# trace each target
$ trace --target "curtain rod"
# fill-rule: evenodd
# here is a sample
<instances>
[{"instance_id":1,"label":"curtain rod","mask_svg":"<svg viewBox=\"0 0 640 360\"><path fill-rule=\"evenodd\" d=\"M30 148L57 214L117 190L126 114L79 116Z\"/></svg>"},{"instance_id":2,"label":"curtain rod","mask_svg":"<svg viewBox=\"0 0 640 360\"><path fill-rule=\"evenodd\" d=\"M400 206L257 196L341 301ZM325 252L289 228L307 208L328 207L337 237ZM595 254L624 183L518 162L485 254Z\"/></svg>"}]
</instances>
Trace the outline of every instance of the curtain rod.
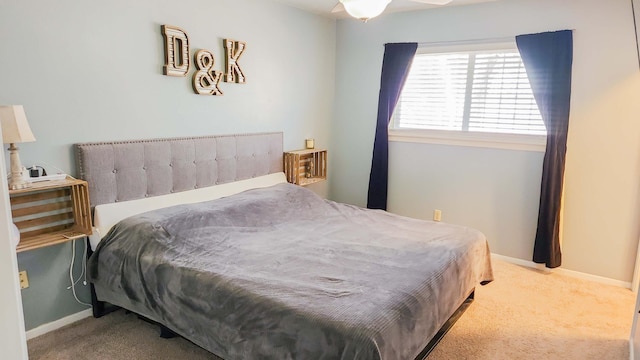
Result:
<instances>
[{"instance_id":1,"label":"curtain rod","mask_svg":"<svg viewBox=\"0 0 640 360\"><path fill-rule=\"evenodd\" d=\"M515 41L515 36L510 37L490 38L472 39L447 41L420 42L418 42L418 46L423 46L452 45L463 45L467 44L490 43L511 42Z\"/></svg>"},{"instance_id":2,"label":"curtain rod","mask_svg":"<svg viewBox=\"0 0 640 360\"><path fill-rule=\"evenodd\" d=\"M514 42L516 35L511 36L500 37L490 38L467 39L463 40L442 41L422 42L418 42L418 46L436 46L441 45L445 46L450 45L459 45L485 43ZM561 29L564 30L568 30L575 31L575 29ZM547 32L558 31L562 31L560 30L552 30Z\"/></svg>"}]
</instances>

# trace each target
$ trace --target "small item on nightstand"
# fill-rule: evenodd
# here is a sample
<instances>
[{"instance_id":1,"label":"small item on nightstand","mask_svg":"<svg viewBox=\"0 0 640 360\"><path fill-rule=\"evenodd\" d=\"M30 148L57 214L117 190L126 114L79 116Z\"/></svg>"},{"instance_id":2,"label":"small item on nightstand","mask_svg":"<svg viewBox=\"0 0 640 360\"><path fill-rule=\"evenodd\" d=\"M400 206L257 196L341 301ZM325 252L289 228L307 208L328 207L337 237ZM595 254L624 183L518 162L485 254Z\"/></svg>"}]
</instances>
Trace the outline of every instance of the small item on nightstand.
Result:
<instances>
[{"instance_id":1,"label":"small item on nightstand","mask_svg":"<svg viewBox=\"0 0 640 360\"><path fill-rule=\"evenodd\" d=\"M47 174L44 168L40 166L33 165L29 170L30 177L34 177L47 176ZM42 173L41 174L39 169L42 169Z\"/></svg>"},{"instance_id":2,"label":"small item on nightstand","mask_svg":"<svg viewBox=\"0 0 640 360\"><path fill-rule=\"evenodd\" d=\"M310 138L312 139L306 139L305 141L305 145L306 149L314 149L315 145L315 143L314 139Z\"/></svg>"},{"instance_id":3,"label":"small item on nightstand","mask_svg":"<svg viewBox=\"0 0 640 360\"><path fill-rule=\"evenodd\" d=\"M309 161L307 164L305 173L306 172L305 176L308 178L312 178L314 175L314 165L313 161Z\"/></svg>"}]
</instances>

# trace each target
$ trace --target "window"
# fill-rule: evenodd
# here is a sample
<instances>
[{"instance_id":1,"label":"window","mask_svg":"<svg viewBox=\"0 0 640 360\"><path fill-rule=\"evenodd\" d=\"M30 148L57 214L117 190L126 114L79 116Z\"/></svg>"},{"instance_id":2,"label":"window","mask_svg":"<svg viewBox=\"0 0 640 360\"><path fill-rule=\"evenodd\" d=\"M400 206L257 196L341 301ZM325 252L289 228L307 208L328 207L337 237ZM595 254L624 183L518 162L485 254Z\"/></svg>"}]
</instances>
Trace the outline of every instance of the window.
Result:
<instances>
[{"instance_id":1,"label":"window","mask_svg":"<svg viewBox=\"0 0 640 360\"><path fill-rule=\"evenodd\" d=\"M480 146L493 146L487 143L500 143L531 144L536 150L544 145L546 130L533 95L521 58L514 44L497 44L492 45L480 45L471 50L441 51L444 49L418 49L390 125L390 140L403 140L419 138L428 139L435 136L439 139L453 137L456 145L476 145L480 139Z\"/></svg>"}]
</instances>

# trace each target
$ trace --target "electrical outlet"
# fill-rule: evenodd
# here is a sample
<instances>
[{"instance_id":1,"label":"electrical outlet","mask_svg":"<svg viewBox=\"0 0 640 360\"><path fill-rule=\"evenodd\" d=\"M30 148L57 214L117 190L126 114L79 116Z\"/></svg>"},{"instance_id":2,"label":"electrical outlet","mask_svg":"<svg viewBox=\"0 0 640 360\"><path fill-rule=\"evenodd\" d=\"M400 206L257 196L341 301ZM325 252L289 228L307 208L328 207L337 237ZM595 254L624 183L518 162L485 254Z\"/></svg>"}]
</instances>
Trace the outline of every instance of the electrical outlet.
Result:
<instances>
[{"instance_id":1,"label":"electrical outlet","mask_svg":"<svg viewBox=\"0 0 640 360\"><path fill-rule=\"evenodd\" d=\"M19 274L19 278L21 290L29 287L29 283L27 273L26 271L20 271Z\"/></svg>"},{"instance_id":2,"label":"electrical outlet","mask_svg":"<svg viewBox=\"0 0 640 360\"><path fill-rule=\"evenodd\" d=\"M438 222L441 221L442 214L441 210L435 208L433 216L433 220Z\"/></svg>"}]
</instances>

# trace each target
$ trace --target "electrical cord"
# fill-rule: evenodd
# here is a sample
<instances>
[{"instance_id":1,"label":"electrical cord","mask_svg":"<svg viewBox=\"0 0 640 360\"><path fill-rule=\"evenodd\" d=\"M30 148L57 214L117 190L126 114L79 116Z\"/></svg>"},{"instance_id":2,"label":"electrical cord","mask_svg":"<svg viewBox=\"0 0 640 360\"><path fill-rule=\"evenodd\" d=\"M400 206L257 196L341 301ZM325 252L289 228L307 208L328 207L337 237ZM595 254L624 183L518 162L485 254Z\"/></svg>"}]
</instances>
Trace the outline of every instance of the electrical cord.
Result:
<instances>
[{"instance_id":1,"label":"electrical cord","mask_svg":"<svg viewBox=\"0 0 640 360\"><path fill-rule=\"evenodd\" d=\"M47 176L47 173L44 167L37 165L33 165L32 167L28 168L30 176L31 177ZM39 174L38 169L40 169L42 170L42 174L40 176L40 172Z\"/></svg>"},{"instance_id":2,"label":"electrical cord","mask_svg":"<svg viewBox=\"0 0 640 360\"><path fill-rule=\"evenodd\" d=\"M77 302L84 305L88 306L92 306L91 304L81 301L77 296L75 289L75 285L84 277L83 285L87 286L86 275L86 267L87 245L85 240L84 247L82 267L82 272L78 280L74 280L73 275L73 271L75 260L76 253L75 246L76 240L71 241L72 251L72 256L69 271L69 277L72 285L66 289L71 289L74 297Z\"/></svg>"},{"instance_id":3,"label":"electrical cord","mask_svg":"<svg viewBox=\"0 0 640 360\"><path fill-rule=\"evenodd\" d=\"M53 168L58 171L58 173L62 174L66 172L55 166L43 161L40 161L38 162L44 165L45 165L50 168Z\"/></svg>"},{"instance_id":4,"label":"electrical cord","mask_svg":"<svg viewBox=\"0 0 640 360\"><path fill-rule=\"evenodd\" d=\"M57 170L58 174L66 174L63 170L55 166L43 161L39 161L38 163L39 163L50 168L55 168L53 169ZM42 172L41 176L45 176L48 174L47 173L44 167L40 165L33 165L32 167L28 168L23 168L28 171L29 171L33 168L38 168L42 169L43 173ZM9 179L11 175L11 173L10 169L7 169L7 179Z\"/></svg>"},{"instance_id":5,"label":"electrical cord","mask_svg":"<svg viewBox=\"0 0 640 360\"><path fill-rule=\"evenodd\" d=\"M87 285L86 276L86 265L87 251L87 247L85 243L83 254L82 271L79 278L71 283L76 286L78 282L84 278L83 285L85 286ZM74 264L75 254L75 244L72 250L72 260L70 268L72 269ZM72 288L72 286L68 286L67 289L68 290Z\"/></svg>"}]
</instances>

